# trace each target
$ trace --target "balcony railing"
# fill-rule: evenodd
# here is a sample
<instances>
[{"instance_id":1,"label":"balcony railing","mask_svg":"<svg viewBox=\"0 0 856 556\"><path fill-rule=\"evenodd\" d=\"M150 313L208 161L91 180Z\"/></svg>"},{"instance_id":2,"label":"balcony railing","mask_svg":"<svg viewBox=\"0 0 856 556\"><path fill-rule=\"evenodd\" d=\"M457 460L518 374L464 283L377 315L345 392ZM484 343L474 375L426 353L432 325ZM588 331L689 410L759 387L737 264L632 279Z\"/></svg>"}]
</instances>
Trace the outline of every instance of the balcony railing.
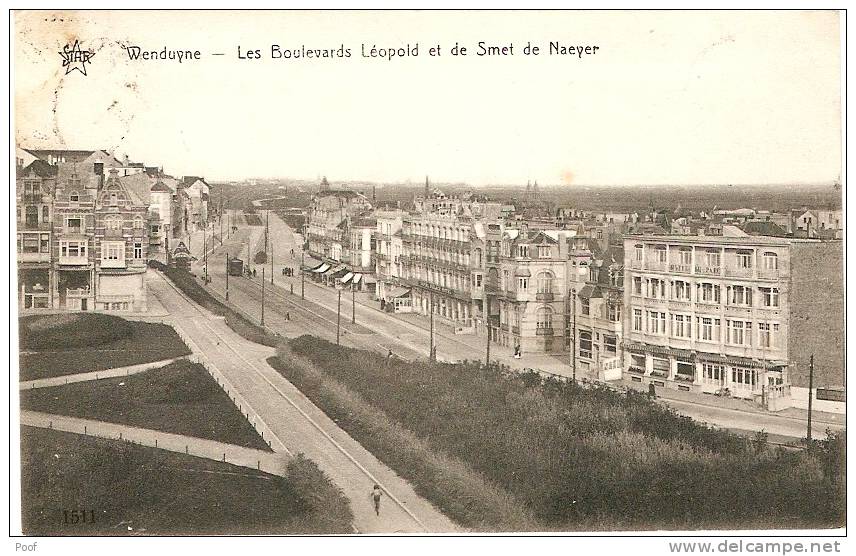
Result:
<instances>
[{"instance_id":1,"label":"balcony railing","mask_svg":"<svg viewBox=\"0 0 856 556\"><path fill-rule=\"evenodd\" d=\"M758 278L768 280L778 280L780 277L779 270L772 270L758 269Z\"/></svg>"},{"instance_id":2,"label":"balcony railing","mask_svg":"<svg viewBox=\"0 0 856 556\"><path fill-rule=\"evenodd\" d=\"M90 262L87 255L60 255L59 260L59 264L64 265L86 265Z\"/></svg>"},{"instance_id":3,"label":"balcony railing","mask_svg":"<svg viewBox=\"0 0 856 556\"><path fill-rule=\"evenodd\" d=\"M81 226L68 226L61 228L61 233L68 235L82 235L85 229Z\"/></svg>"},{"instance_id":4,"label":"balcony railing","mask_svg":"<svg viewBox=\"0 0 856 556\"><path fill-rule=\"evenodd\" d=\"M753 268L725 268L725 276L730 277L741 277L748 278L753 276Z\"/></svg>"},{"instance_id":5,"label":"balcony railing","mask_svg":"<svg viewBox=\"0 0 856 556\"><path fill-rule=\"evenodd\" d=\"M536 301L541 302L554 302L554 293L550 292L536 292Z\"/></svg>"},{"instance_id":6,"label":"balcony railing","mask_svg":"<svg viewBox=\"0 0 856 556\"><path fill-rule=\"evenodd\" d=\"M101 259L100 264L100 268L126 268L126 261L123 259Z\"/></svg>"},{"instance_id":7,"label":"balcony railing","mask_svg":"<svg viewBox=\"0 0 856 556\"><path fill-rule=\"evenodd\" d=\"M669 269L671 272L684 273L689 274L693 271L691 265L687 264L673 264L675 263L669 265Z\"/></svg>"},{"instance_id":8,"label":"balcony railing","mask_svg":"<svg viewBox=\"0 0 856 556\"><path fill-rule=\"evenodd\" d=\"M662 261L648 261L646 267L647 270L666 270L666 263Z\"/></svg>"},{"instance_id":9,"label":"balcony railing","mask_svg":"<svg viewBox=\"0 0 856 556\"><path fill-rule=\"evenodd\" d=\"M19 252L17 255L18 262L33 263L50 262L51 258L51 254L48 252Z\"/></svg>"},{"instance_id":10,"label":"balcony railing","mask_svg":"<svg viewBox=\"0 0 856 556\"><path fill-rule=\"evenodd\" d=\"M121 238L123 235L123 228L106 228L104 231L104 238Z\"/></svg>"},{"instance_id":11,"label":"balcony railing","mask_svg":"<svg viewBox=\"0 0 856 556\"><path fill-rule=\"evenodd\" d=\"M536 328L536 335L541 336L553 336L554 334L554 329L551 327L540 327Z\"/></svg>"}]
</instances>

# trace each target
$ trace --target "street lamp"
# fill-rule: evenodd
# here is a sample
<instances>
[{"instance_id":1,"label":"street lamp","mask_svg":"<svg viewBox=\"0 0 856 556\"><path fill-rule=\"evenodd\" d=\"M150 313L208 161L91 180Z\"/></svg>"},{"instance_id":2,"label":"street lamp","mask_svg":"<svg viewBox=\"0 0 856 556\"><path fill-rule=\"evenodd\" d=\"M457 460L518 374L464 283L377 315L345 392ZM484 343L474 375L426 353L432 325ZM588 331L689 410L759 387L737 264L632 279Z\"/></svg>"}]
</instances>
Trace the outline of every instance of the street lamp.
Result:
<instances>
[{"instance_id":1,"label":"street lamp","mask_svg":"<svg viewBox=\"0 0 856 556\"><path fill-rule=\"evenodd\" d=\"M336 340L336 344L340 346L341 315L341 299L342 287L338 284L336 284L337 294L337 317Z\"/></svg>"}]
</instances>

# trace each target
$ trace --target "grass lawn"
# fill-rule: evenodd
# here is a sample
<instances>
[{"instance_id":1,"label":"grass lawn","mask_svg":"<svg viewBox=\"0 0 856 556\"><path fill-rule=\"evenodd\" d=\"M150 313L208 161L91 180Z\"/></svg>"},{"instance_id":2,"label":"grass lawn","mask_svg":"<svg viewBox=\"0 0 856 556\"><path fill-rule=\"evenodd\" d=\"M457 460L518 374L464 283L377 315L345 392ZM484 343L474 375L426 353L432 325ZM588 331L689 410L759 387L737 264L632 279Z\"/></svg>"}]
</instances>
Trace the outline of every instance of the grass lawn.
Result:
<instances>
[{"instance_id":1,"label":"grass lawn","mask_svg":"<svg viewBox=\"0 0 856 556\"><path fill-rule=\"evenodd\" d=\"M270 363L369 450L414 484L415 488L459 523L476 528L511 531L520 517L532 516L536 528L549 530L700 529L813 529L845 526L845 433L835 434L803 451L788 451L705 426L648 400L644 394L580 385L468 362L459 364L389 361L381 354L336 345L309 335L284 344ZM501 512L493 511L503 499L496 490L504 491L521 510L516 517L510 504Z\"/></svg>"},{"instance_id":2,"label":"grass lawn","mask_svg":"<svg viewBox=\"0 0 856 556\"><path fill-rule=\"evenodd\" d=\"M77 313L60 315L30 315L19 319L21 333L20 380L31 380L122 367L188 355L190 351L171 327L164 324L131 321L108 315Z\"/></svg>"},{"instance_id":3,"label":"grass lawn","mask_svg":"<svg viewBox=\"0 0 856 556\"><path fill-rule=\"evenodd\" d=\"M21 427L22 486L22 523L26 535L116 535L331 534L351 533L352 515L347 501L311 461L298 456L289 466L286 478L229 464L148 447L50 430ZM73 524L72 511L83 512L87 521Z\"/></svg>"},{"instance_id":4,"label":"grass lawn","mask_svg":"<svg viewBox=\"0 0 856 556\"><path fill-rule=\"evenodd\" d=\"M150 370L131 376L76 383L48 388L25 390L20 393L22 409L105 421L197 437L270 451L269 447L202 366L185 360L181 360L162 368Z\"/></svg>"}]
</instances>

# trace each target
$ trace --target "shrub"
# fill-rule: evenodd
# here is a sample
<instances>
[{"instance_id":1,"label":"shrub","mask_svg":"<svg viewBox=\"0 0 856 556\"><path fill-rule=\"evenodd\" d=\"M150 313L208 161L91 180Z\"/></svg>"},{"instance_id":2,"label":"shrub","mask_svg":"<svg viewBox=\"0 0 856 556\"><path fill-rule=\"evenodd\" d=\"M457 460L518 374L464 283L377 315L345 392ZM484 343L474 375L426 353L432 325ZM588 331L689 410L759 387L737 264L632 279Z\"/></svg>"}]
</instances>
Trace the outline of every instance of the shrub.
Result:
<instances>
[{"instance_id":1,"label":"shrub","mask_svg":"<svg viewBox=\"0 0 856 556\"><path fill-rule=\"evenodd\" d=\"M19 318L20 347L26 350L57 350L98 346L129 337L133 330L130 322L120 317L95 313L69 315L32 315Z\"/></svg>"},{"instance_id":2,"label":"shrub","mask_svg":"<svg viewBox=\"0 0 856 556\"><path fill-rule=\"evenodd\" d=\"M315 367L422 440L434 451L459 459L494 484L500 485L537 517L541 527L562 529L627 528L679 528L836 526L844 523L843 482L836 483L843 442L834 437L814 450L797 453L756 449L747 439L722 430L714 430L651 401L634 391L622 393L603 387L585 387L569 382L513 373L493 367L488 369L474 363L452 364L390 361L375 353L338 346L318 338L304 336L289 342L294 354L308 358Z\"/></svg>"},{"instance_id":3,"label":"shrub","mask_svg":"<svg viewBox=\"0 0 856 556\"><path fill-rule=\"evenodd\" d=\"M260 251L255 254L254 259L254 263L259 264L265 264L267 261L267 255L265 251Z\"/></svg>"}]
</instances>

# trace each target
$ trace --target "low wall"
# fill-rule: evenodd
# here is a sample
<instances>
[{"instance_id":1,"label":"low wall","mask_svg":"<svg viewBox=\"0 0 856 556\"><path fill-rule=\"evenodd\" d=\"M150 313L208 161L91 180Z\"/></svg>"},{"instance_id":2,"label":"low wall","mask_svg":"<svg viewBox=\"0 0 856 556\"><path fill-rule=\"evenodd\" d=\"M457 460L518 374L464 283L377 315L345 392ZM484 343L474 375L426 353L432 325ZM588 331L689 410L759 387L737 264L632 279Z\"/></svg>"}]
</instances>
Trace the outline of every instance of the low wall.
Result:
<instances>
[{"instance_id":1,"label":"low wall","mask_svg":"<svg viewBox=\"0 0 856 556\"><path fill-rule=\"evenodd\" d=\"M813 411L818 411L841 414L846 414L846 402L835 402L816 399L816 389L814 389L815 394L813 395L812 406ZM804 387L791 386L791 407L803 409L808 409L808 395L809 389Z\"/></svg>"}]
</instances>

